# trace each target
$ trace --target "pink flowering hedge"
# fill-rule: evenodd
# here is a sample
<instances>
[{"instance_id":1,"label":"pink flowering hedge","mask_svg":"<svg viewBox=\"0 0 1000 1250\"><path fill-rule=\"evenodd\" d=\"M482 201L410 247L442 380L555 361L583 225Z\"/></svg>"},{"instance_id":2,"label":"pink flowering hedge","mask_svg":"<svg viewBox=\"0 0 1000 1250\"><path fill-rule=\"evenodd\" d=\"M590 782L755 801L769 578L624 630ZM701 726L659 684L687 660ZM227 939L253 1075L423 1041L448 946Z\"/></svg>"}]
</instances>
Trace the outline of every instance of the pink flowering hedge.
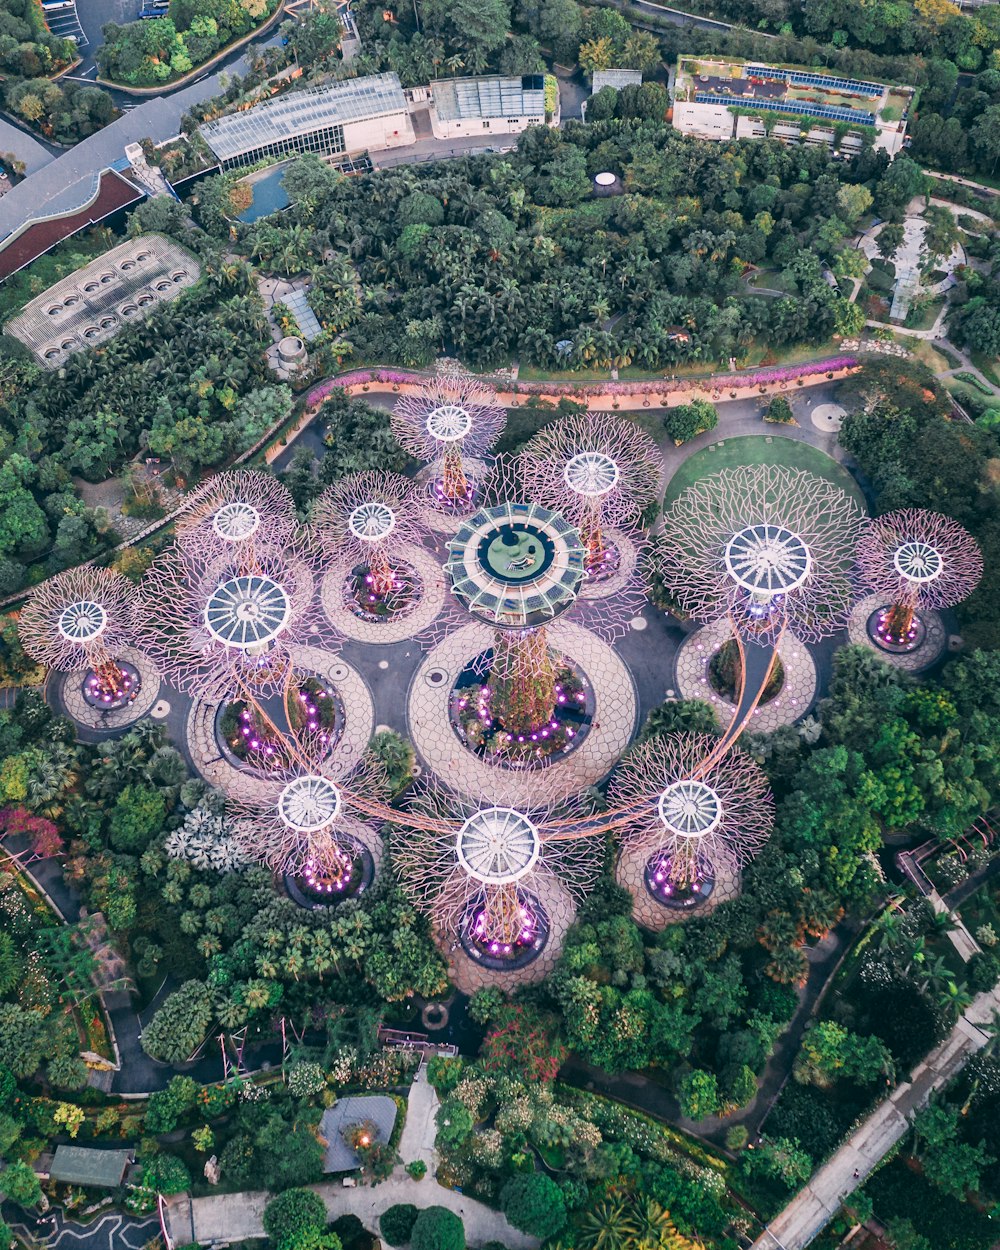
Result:
<instances>
[{"instance_id":1,"label":"pink flowering hedge","mask_svg":"<svg viewBox=\"0 0 1000 1250\"><path fill-rule=\"evenodd\" d=\"M703 378L669 379L630 382L624 381L590 382L582 380L578 383L535 381L504 383L501 388L516 393L572 396L584 393L594 395L664 395L694 390L706 391L778 385L857 367L859 359L852 355L842 355L822 360L787 366L778 366L743 372L714 374ZM307 403L311 406L322 402L334 388L352 388L357 386L420 384L427 380L427 375L412 371L395 371L383 369L359 369L326 380L308 393Z\"/></svg>"}]
</instances>

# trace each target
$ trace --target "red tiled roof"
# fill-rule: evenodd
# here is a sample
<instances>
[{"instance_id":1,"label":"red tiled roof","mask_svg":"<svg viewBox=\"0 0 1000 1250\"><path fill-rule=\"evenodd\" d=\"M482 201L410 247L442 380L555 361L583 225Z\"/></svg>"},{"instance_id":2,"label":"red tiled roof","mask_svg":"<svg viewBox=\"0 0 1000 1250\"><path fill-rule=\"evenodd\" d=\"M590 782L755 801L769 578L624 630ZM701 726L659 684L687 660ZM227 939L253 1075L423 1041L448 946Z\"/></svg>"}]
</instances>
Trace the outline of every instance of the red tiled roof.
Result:
<instances>
[{"instance_id":1,"label":"red tiled roof","mask_svg":"<svg viewBox=\"0 0 1000 1250\"><path fill-rule=\"evenodd\" d=\"M88 206L47 219L30 223L17 235L11 237L6 244L0 243L0 282L10 276L63 240L88 226L97 224L115 211L144 197L131 183L112 170L103 170L99 176L99 190Z\"/></svg>"}]
</instances>

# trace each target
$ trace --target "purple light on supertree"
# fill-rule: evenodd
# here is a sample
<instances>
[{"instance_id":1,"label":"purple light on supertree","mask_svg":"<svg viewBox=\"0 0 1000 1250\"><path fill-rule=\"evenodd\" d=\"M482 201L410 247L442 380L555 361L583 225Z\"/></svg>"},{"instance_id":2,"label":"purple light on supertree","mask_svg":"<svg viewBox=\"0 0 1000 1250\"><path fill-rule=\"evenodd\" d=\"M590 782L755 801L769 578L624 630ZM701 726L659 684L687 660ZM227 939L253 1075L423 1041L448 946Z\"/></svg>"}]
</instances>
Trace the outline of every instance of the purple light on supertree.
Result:
<instances>
[{"instance_id":1,"label":"purple light on supertree","mask_svg":"<svg viewBox=\"0 0 1000 1250\"><path fill-rule=\"evenodd\" d=\"M922 610L935 610L951 607L963 601L977 587L983 571L983 559L977 542L958 522L944 515L921 509L902 509L867 521L857 545L857 562L861 580L873 593L886 595L888 603L879 616L876 628L881 640L895 646L906 646L916 639L916 616Z\"/></svg>"},{"instance_id":2,"label":"purple light on supertree","mask_svg":"<svg viewBox=\"0 0 1000 1250\"><path fill-rule=\"evenodd\" d=\"M310 537L321 563L329 564L346 555L352 564L363 565L368 571L371 594L386 599L396 590L399 579L397 566L402 547L422 544L426 532L420 521L421 501L411 480L399 474L373 471L348 475L324 490L313 505L310 524Z\"/></svg>"},{"instance_id":3,"label":"purple light on supertree","mask_svg":"<svg viewBox=\"0 0 1000 1250\"><path fill-rule=\"evenodd\" d=\"M442 511L467 509L475 501L477 486L470 461L477 461L492 449L506 425L506 414L494 391L470 375L456 373L438 377L415 392L404 395L396 402L391 419L392 430L399 443L413 458L432 465L431 502Z\"/></svg>"},{"instance_id":4,"label":"purple light on supertree","mask_svg":"<svg viewBox=\"0 0 1000 1250\"><path fill-rule=\"evenodd\" d=\"M578 528L587 551L586 565L589 576L600 575L609 555L605 529L635 522L644 509L657 497L664 469L662 456L654 441L631 420L607 413L599 412L569 416L551 423L532 438L518 458L526 496L559 511Z\"/></svg>"},{"instance_id":5,"label":"purple light on supertree","mask_svg":"<svg viewBox=\"0 0 1000 1250\"><path fill-rule=\"evenodd\" d=\"M711 735L681 734L650 740L634 748L617 767L608 789L608 806L625 817L619 823L621 842L618 877L634 891L644 886L667 896L672 892L689 889L696 883L724 874L732 879L768 841L774 824L773 802L765 773L749 756L735 747L719 755L719 740Z\"/></svg>"},{"instance_id":6,"label":"purple light on supertree","mask_svg":"<svg viewBox=\"0 0 1000 1250\"><path fill-rule=\"evenodd\" d=\"M233 692L267 695L285 687L290 670L290 653L294 646L317 642L318 614L312 613L315 579L305 547L288 541L281 550L258 550L252 570L245 570L241 561L218 556L208 560L189 558L176 545L159 555L141 581L136 619L144 644L170 685L196 698Z\"/></svg>"},{"instance_id":7,"label":"purple light on supertree","mask_svg":"<svg viewBox=\"0 0 1000 1250\"><path fill-rule=\"evenodd\" d=\"M485 792L473 798L458 796L434 782L416 802L429 818L425 827L411 828L393 851L393 859L402 888L431 917L440 933L454 937L472 912L471 929L477 944L512 949L534 939L533 898L551 921L570 921L578 900L595 884L603 868L604 832L590 830L578 799L566 793L566 783L550 771L538 775L530 807L514 808Z\"/></svg>"},{"instance_id":8,"label":"purple light on supertree","mask_svg":"<svg viewBox=\"0 0 1000 1250\"><path fill-rule=\"evenodd\" d=\"M852 605L851 565L863 517L857 503L833 483L804 471L767 465L735 467L701 479L682 492L664 514L664 530L656 553L661 578L683 612L704 623L729 617L740 634L764 643L775 643L786 627L802 641L816 641L844 627Z\"/></svg>"},{"instance_id":9,"label":"purple light on supertree","mask_svg":"<svg viewBox=\"0 0 1000 1250\"><path fill-rule=\"evenodd\" d=\"M194 559L209 562L216 558L225 558L252 568L258 551L279 551L294 538L298 527L295 505L289 492L274 476L258 470L240 469L222 473L206 480L187 497L176 523L176 542L183 552Z\"/></svg>"},{"instance_id":10,"label":"purple light on supertree","mask_svg":"<svg viewBox=\"0 0 1000 1250\"><path fill-rule=\"evenodd\" d=\"M55 575L33 591L18 620L19 637L26 653L33 659L56 671L62 672L93 671L87 687L97 701L109 704L127 696L126 677L130 686L133 678L119 663L120 653L133 642L135 635L134 607L137 595L136 587L118 572L89 566L82 566Z\"/></svg>"}]
</instances>

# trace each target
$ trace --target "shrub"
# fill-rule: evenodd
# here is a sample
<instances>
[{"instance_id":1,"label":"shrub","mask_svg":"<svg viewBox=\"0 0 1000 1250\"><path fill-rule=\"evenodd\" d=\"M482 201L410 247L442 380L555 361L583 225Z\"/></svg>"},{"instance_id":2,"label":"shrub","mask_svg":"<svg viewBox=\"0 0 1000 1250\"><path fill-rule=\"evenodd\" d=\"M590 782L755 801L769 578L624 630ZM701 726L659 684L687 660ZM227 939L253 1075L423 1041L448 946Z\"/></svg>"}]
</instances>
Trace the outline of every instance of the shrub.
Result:
<instances>
[{"instance_id":1,"label":"shrub","mask_svg":"<svg viewBox=\"0 0 1000 1250\"><path fill-rule=\"evenodd\" d=\"M444 1207L434 1206L420 1211L414 1224L411 1236L411 1244L414 1250L465 1250L466 1244L464 1225L460 1217Z\"/></svg>"},{"instance_id":2,"label":"shrub","mask_svg":"<svg viewBox=\"0 0 1000 1250\"><path fill-rule=\"evenodd\" d=\"M382 1237L390 1246L399 1246L409 1242L418 1213L418 1209L413 1204L406 1203L392 1205L379 1217L379 1226Z\"/></svg>"},{"instance_id":3,"label":"shrub","mask_svg":"<svg viewBox=\"0 0 1000 1250\"><path fill-rule=\"evenodd\" d=\"M566 1212L564 1196L556 1183L543 1173L533 1172L513 1178L505 1186L501 1193L501 1205L504 1215L514 1227L541 1240L557 1235L566 1225Z\"/></svg>"},{"instance_id":4,"label":"shrub","mask_svg":"<svg viewBox=\"0 0 1000 1250\"><path fill-rule=\"evenodd\" d=\"M322 1199L310 1190L299 1188L294 1188L281 1193L266 1206L263 1217L264 1229L270 1239L279 1247L292 1245L309 1231L325 1229L326 1223L326 1210Z\"/></svg>"},{"instance_id":5,"label":"shrub","mask_svg":"<svg viewBox=\"0 0 1000 1250\"><path fill-rule=\"evenodd\" d=\"M733 1125L726 1131L725 1138L725 1143L727 1148L733 1151L737 1151L742 1149L747 1145L749 1138L749 1132L745 1125Z\"/></svg>"},{"instance_id":6,"label":"shrub","mask_svg":"<svg viewBox=\"0 0 1000 1250\"><path fill-rule=\"evenodd\" d=\"M190 1188L191 1182L190 1173L182 1160L172 1155L164 1153L143 1161L143 1182L166 1196L182 1192Z\"/></svg>"},{"instance_id":7,"label":"shrub","mask_svg":"<svg viewBox=\"0 0 1000 1250\"><path fill-rule=\"evenodd\" d=\"M694 400L689 403L668 410L664 418L664 426L667 434L678 445L690 440L700 434L715 428L719 422L715 406L704 400Z\"/></svg>"},{"instance_id":8,"label":"shrub","mask_svg":"<svg viewBox=\"0 0 1000 1250\"><path fill-rule=\"evenodd\" d=\"M765 413L764 420L771 423L794 424L794 418L790 404L784 396L778 395L772 398Z\"/></svg>"},{"instance_id":9,"label":"shrub","mask_svg":"<svg viewBox=\"0 0 1000 1250\"><path fill-rule=\"evenodd\" d=\"M444 1096L452 1092L459 1081L464 1067L462 1060L457 1058L447 1058L436 1054L427 1064L427 1079L432 1086L440 1095Z\"/></svg>"},{"instance_id":10,"label":"shrub","mask_svg":"<svg viewBox=\"0 0 1000 1250\"><path fill-rule=\"evenodd\" d=\"M423 1179L427 1172L427 1166L424 1161L417 1159L405 1165L405 1170L411 1178L418 1181Z\"/></svg>"},{"instance_id":11,"label":"shrub","mask_svg":"<svg viewBox=\"0 0 1000 1250\"><path fill-rule=\"evenodd\" d=\"M977 992L986 992L993 989L1000 977L1000 958L991 951L975 953L970 960L968 966L969 985Z\"/></svg>"}]
</instances>

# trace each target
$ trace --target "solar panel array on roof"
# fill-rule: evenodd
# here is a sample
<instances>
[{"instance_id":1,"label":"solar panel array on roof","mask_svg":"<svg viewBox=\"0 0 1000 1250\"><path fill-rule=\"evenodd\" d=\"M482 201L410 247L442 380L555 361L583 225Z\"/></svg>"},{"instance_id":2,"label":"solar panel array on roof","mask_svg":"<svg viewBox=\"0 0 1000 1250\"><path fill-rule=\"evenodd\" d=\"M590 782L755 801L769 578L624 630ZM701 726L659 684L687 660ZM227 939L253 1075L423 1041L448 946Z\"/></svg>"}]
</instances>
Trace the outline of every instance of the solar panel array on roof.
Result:
<instances>
[{"instance_id":1,"label":"solar panel array on roof","mask_svg":"<svg viewBox=\"0 0 1000 1250\"><path fill-rule=\"evenodd\" d=\"M300 91L294 91L241 112L222 117L200 127L200 134L222 161L231 160L246 152L292 140L299 136L327 127L405 112L407 107L398 76L392 73L330 83Z\"/></svg>"},{"instance_id":2,"label":"solar panel array on roof","mask_svg":"<svg viewBox=\"0 0 1000 1250\"><path fill-rule=\"evenodd\" d=\"M771 111L788 114L803 115L835 121L849 122L858 125L874 125L876 120L875 115L871 113L833 106L821 106L798 101L782 101L766 99L754 99L740 106L755 111ZM695 96L696 102L730 106L734 104L733 97L698 91Z\"/></svg>"},{"instance_id":3,"label":"solar panel array on roof","mask_svg":"<svg viewBox=\"0 0 1000 1250\"><path fill-rule=\"evenodd\" d=\"M884 89L883 85L856 80L851 80L823 74L756 65L747 65L744 70L747 76L766 78L793 83L799 85L824 87L869 96L880 96Z\"/></svg>"}]
</instances>

